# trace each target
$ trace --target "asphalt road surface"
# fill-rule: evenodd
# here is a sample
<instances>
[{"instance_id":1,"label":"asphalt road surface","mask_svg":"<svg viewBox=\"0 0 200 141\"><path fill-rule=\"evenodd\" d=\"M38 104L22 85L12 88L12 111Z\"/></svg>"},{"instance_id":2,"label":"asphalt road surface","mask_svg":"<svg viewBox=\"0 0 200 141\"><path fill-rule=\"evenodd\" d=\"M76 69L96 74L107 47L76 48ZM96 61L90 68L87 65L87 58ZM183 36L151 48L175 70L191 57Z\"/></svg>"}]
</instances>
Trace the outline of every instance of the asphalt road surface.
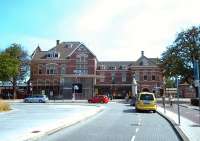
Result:
<instances>
[{"instance_id":1,"label":"asphalt road surface","mask_svg":"<svg viewBox=\"0 0 200 141\"><path fill-rule=\"evenodd\" d=\"M112 103L104 105L106 110L87 120L70 127L66 128L55 133L41 138L39 141L180 141L176 133L167 121L160 116L159 114L150 112L138 113L135 112L134 107L130 107L129 105L118 103Z\"/></svg>"}]
</instances>

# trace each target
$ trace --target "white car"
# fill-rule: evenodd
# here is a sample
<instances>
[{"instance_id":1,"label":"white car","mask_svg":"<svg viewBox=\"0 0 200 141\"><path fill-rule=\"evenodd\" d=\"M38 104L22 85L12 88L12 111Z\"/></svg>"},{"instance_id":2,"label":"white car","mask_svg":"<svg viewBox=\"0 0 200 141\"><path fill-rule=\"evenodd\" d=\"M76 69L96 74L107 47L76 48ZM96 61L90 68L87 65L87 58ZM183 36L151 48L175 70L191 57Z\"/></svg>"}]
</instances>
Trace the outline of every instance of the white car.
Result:
<instances>
[{"instance_id":1,"label":"white car","mask_svg":"<svg viewBox=\"0 0 200 141\"><path fill-rule=\"evenodd\" d=\"M49 100L47 96L45 95L33 95L35 96L30 96L26 98L24 98L24 102L27 103L44 103L48 101Z\"/></svg>"}]
</instances>

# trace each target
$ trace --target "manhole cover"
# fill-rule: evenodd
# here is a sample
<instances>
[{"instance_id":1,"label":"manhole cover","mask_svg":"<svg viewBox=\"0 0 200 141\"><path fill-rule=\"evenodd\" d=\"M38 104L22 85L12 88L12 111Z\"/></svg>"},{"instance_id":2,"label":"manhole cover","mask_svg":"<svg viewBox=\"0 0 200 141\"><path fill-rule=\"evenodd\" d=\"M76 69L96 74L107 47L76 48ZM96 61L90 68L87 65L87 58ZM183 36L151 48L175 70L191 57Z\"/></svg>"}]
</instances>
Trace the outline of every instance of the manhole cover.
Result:
<instances>
[{"instance_id":1,"label":"manhole cover","mask_svg":"<svg viewBox=\"0 0 200 141\"><path fill-rule=\"evenodd\" d=\"M32 133L37 133L41 131L39 131L35 130L37 131L32 131Z\"/></svg>"}]
</instances>

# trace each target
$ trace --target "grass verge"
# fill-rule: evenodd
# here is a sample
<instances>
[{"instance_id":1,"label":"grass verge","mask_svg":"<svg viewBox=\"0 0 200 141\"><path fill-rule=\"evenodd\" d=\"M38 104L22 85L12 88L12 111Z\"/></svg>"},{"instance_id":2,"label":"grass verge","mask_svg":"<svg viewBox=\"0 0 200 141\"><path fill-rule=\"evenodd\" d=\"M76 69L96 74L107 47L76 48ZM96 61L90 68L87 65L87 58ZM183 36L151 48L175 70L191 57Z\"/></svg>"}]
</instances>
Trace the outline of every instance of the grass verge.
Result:
<instances>
[{"instance_id":1,"label":"grass verge","mask_svg":"<svg viewBox=\"0 0 200 141\"><path fill-rule=\"evenodd\" d=\"M11 110L10 105L2 100L0 100L0 112L8 111Z\"/></svg>"}]
</instances>

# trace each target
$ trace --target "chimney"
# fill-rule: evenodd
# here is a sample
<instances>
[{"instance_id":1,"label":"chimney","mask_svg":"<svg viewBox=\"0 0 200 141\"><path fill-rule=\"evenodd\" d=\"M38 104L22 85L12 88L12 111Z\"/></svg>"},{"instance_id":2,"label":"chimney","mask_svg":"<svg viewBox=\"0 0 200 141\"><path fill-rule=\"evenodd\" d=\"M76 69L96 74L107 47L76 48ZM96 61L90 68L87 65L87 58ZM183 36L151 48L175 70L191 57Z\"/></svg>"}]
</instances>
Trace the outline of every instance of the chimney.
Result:
<instances>
[{"instance_id":1,"label":"chimney","mask_svg":"<svg viewBox=\"0 0 200 141\"><path fill-rule=\"evenodd\" d=\"M144 56L144 51L141 51L141 56Z\"/></svg>"},{"instance_id":2,"label":"chimney","mask_svg":"<svg viewBox=\"0 0 200 141\"><path fill-rule=\"evenodd\" d=\"M60 40L56 40L56 45L59 45Z\"/></svg>"}]
</instances>

